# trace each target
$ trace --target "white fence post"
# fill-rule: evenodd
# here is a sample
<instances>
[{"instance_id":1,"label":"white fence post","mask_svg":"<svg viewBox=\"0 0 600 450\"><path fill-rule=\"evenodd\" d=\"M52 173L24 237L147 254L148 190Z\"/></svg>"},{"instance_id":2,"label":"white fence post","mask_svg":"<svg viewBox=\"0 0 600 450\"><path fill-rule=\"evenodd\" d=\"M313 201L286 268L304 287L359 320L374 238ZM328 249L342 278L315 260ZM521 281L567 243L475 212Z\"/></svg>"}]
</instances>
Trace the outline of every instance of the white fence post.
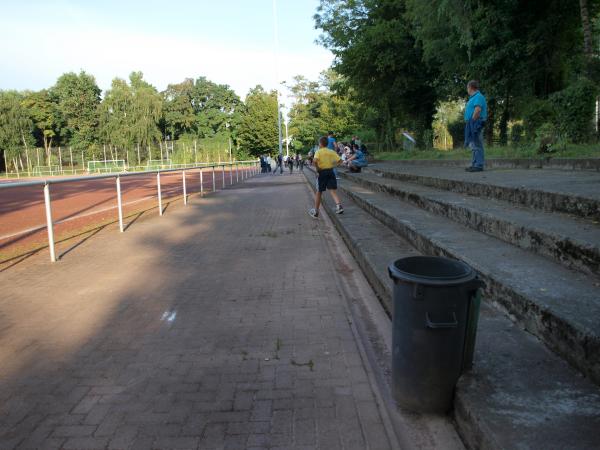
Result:
<instances>
[{"instance_id":1,"label":"white fence post","mask_svg":"<svg viewBox=\"0 0 600 450\"><path fill-rule=\"evenodd\" d=\"M116 178L117 199L119 226L120 232L124 232L123 219L122 202L121 189L120 176L117 175Z\"/></svg>"},{"instance_id":2,"label":"white fence post","mask_svg":"<svg viewBox=\"0 0 600 450\"><path fill-rule=\"evenodd\" d=\"M236 169L236 183L239 183L239 163L236 163L235 167Z\"/></svg>"},{"instance_id":3,"label":"white fence post","mask_svg":"<svg viewBox=\"0 0 600 450\"><path fill-rule=\"evenodd\" d=\"M230 171L230 185L233 185L233 165L231 164L229 165Z\"/></svg>"},{"instance_id":4,"label":"white fence post","mask_svg":"<svg viewBox=\"0 0 600 450\"><path fill-rule=\"evenodd\" d=\"M159 215L162 216L163 214L162 202L161 189L160 172L157 172L157 189L158 199Z\"/></svg>"},{"instance_id":5,"label":"white fence post","mask_svg":"<svg viewBox=\"0 0 600 450\"><path fill-rule=\"evenodd\" d=\"M182 170L183 191L184 203L184 205L187 205L187 197L186 178L186 171L184 170Z\"/></svg>"},{"instance_id":6,"label":"white fence post","mask_svg":"<svg viewBox=\"0 0 600 450\"><path fill-rule=\"evenodd\" d=\"M225 165L222 165L222 189L225 189Z\"/></svg>"},{"instance_id":7,"label":"white fence post","mask_svg":"<svg viewBox=\"0 0 600 450\"><path fill-rule=\"evenodd\" d=\"M215 167L213 164L212 169L212 178L213 192L216 192L215 175Z\"/></svg>"},{"instance_id":8,"label":"white fence post","mask_svg":"<svg viewBox=\"0 0 600 450\"><path fill-rule=\"evenodd\" d=\"M202 197L203 195L203 170L204 169L200 168L200 191Z\"/></svg>"},{"instance_id":9,"label":"white fence post","mask_svg":"<svg viewBox=\"0 0 600 450\"><path fill-rule=\"evenodd\" d=\"M50 252L50 256L51 262L56 262L55 248L53 228L53 223L51 206L50 189L50 185L46 182L44 185L44 195L46 216L48 237L49 248Z\"/></svg>"}]
</instances>

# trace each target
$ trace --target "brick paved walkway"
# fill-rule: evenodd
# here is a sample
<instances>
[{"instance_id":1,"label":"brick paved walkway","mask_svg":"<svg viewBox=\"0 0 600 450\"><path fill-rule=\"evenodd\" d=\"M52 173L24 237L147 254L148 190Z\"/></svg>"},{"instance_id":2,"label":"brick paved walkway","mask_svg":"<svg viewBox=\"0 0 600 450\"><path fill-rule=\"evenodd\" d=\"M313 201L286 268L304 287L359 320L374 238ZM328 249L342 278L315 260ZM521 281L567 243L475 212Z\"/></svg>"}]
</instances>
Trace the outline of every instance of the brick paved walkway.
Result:
<instances>
[{"instance_id":1,"label":"brick paved walkway","mask_svg":"<svg viewBox=\"0 0 600 450\"><path fill-rule=\"evenodd\" d=\"M204 199L194 198L189 206L170 211L163 217L134 224L126 233L103 232L82 244L56 264L49 263L45 254L0 273L0 448L163 448L261 448L384 449L390 446L336 280L335 263L327 252L322 219L316 222L305 213L312 200L302 175L263 176Z\"/></svg>"}]
</instances>

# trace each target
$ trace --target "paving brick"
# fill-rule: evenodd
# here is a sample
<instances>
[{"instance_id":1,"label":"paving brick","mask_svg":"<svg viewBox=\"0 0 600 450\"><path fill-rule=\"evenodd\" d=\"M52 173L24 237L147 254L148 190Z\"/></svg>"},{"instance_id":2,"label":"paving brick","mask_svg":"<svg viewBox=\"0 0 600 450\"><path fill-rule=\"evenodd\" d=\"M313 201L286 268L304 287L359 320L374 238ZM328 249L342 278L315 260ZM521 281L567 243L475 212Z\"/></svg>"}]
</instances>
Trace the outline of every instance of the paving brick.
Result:
<instances>
[{"instance_id":1,"label":"paving brick","mask_svg":"<svg viewBox=\"0 0 600 450\"><path fill-rule=\"evenodd\" d=\"M83 425L97 425L101 424L104 419L109 412L111 406L107 404L96 404L91 408L83 421Z\"/></svg>"},{"instance_id":2,"label":"paving brick","mask_svg":"<svg viewBox=\"0 0 600 450\"><path fill-rule=\"evenodd\" d=\"M135 440L137 436L138 432L138 427L129 425L121 426L116 429L114 435L110 439L108 446L109 450L116 449L114 450L128 448Z\"/></svg>"},{"instance_id":3,"label":"paving brick","mask_svg":"<svg viewBox=\"0 0 600 450\"><path fill-rule=\"evenodd\" d=\"M248 438L246 444L249 448L259 448L263 449L268 447L269 441L268 435L264 434L252 434L248 436Z\"/></svg>"},{"instance_id":4,"label":"paving brick","mask_svg":"<svg viewBox=\"0 0 600 450\"><path fill-rule=\"evenodd\" d=\"M249 435L229 435L225 437L224 444L224 450L242 450L246 449L246 443Z\"/></svg>"},{"instance_id":5,"label":"paving brick","mask_svg":"<svg viewBox=\"0 0 600 450\"><path fill-rule=\"evenodd\" d=\"M55 429L52 436L59 437L82 437L91 436L94 432L96 430L96 426L90 425L70 425L66 426L60 426Z\"/></svg>"},{"instance_id":6,"label":"paving brick","mask_svg":"<svg viewBox=\"0 0 600 450\"><path fill-rule=\"evenodd\" d=\"M256 400L254 403L252 408L250 420L255 421L261 421L270 420L272 415L272 401L268 400Z\"/></svg>"},{"instance_id":7,"label":"paving brick","mask_svg":"<svg viewBox=\"0 0 600 450\"><path fill-rule=\"evenodd\" d=\"M296 444L303 445L315 445L316 433L315 422L313 418L301 419L295 418L294 423L294 440Z\"/></svg>"},{"instance_id":8,"label":"paving brick","mask_svg":"<svg viewBox=\"0 0 600 450\"><path fill-rule=\"evenodd\" d=\"M67 439L63 438L48 438L43 441L38 445L34 447L25 447L27 446L22 447L23 450L27 449L28 450L57 450L63 448L63 445ZM5 447L11 449L14 447L10 446L11 447ZM21 447L18 449L21 450Z\"/></svg>"},{"instance_id":9,"label":"paving brick","mask_svg":"<svg viewBox=\"0 0 600 450\"><path fill-rule=\"evenodd\" d=\"M243 422L248 422L251 413L243 411L229 411L225 412L213 412L207 416L210 423L215 423Z\"/></svg>"},{"instance_id":10,"label":"paving brick","mask_svg":"<svg viewBox=\"0 0 600 450\"><path fill-rule=\"evenodd\" d=\"M233 422L228 424L227 430L227 434L248 434L252 433L255 434L268 433L271 426L270 421L264 421L262 422Z\"/></svg>"},{"instance_id":11,"label":"paving brick","mask_svg":"<svg viewBox=\"0 0 600 450\"><path fill-rule=\"evenodd\" d=\"M277 410L273 411L271 433L277 434L281 433L288 434L292 434L293 416L293 410Z\"/></svg>"},{"instance_id":12,"label":"paving brick","mask_svg":"<svg viewBox=\"0 0 600 450\"><path fill-rule=\"evenodd\" d=\"M108 438L82 437L77 437L75 438L69 438L61 447L65 449L82 450L95 450L102 449L108 445Z\"/></svg>"},{"instance_id":13,"label":"paving brick","mask_svg":"<svg viewBox=\"0 0 600 450\"><path fill-rule=\"evenodd\" d=\"M225 437L226 428L226 424L219 423L215 424L208 424L205 428L200 441L200 448L213 448L222 447L224 443Z\"/></svg>"},{"instance_id":14,"label":"paving brick","mask_svg":"<svg viewBox=\"0 0 600 450\"><path fill-rule=\"evenodd\" d=\"M323 449L332 450L341 449L342 447L340 438L336 429L332 429L324 430L319 429L317 437L317 446Z\"/></svg>"},{"instance_id":15,"label":"paving brick","mask_svg":"<svg viewBox=\"0 0 600 450\"><path fill-rule=\"evenodd\" d=\"M183 449L181 450L194 449L194 450L198 447L200 439L196 437L166 437L162 438L158 438L153 444L152 448L157 449Z\"/></svg>"}]
</instances>

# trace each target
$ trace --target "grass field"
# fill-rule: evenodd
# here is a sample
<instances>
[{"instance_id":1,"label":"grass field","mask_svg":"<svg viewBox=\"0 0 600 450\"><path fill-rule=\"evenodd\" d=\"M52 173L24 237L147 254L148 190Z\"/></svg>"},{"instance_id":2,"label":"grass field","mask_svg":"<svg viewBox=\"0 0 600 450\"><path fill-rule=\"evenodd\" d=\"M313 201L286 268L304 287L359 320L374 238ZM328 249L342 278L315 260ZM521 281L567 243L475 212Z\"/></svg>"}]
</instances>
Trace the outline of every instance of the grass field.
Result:
<instances>
[{"instance_id":1,"label":"grass field","mask_svg":"<svg viewBox=\"0 0 600 450\"><path fill-rule=\"evenodd\" d=\"M514 159L518 158L541 159L550 157L555 158L600 158L600 144L588 144L586 145L568 145L565 149L560 149L554 152L545 154L538 154L534 146L514 148L516 147L485 147L486 158L501 158ZM454 150L440 150L436 149L389 152L382 152L374 153L375 159L384 161L397 160L427 159L434 160L459 159L471 159L471 151L467 149L462 148Z\"/></svg>"}]
</instances>

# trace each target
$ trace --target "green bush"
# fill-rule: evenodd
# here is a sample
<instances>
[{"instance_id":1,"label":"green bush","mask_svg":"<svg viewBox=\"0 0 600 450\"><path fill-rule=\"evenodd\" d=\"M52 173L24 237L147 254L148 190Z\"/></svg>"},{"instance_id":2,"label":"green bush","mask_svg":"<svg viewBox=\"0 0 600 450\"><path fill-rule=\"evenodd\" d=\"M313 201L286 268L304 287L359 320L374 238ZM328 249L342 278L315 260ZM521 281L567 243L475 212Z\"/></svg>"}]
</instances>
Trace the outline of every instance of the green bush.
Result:
<instances>
[{"instance_id":1,"label":"green bush","mask_svg":"<svg viewBox=\"0 0 600 450\"><path fill-rule=\"evenodd\" d=\"M558 142L559 137L556 129L554 125L550 123L543 123L536 131L536 143L537 153L542 154L552 153L556 151L556 145Z\"/></svg>"},{"instance_id":2,"label":"green bush","mask_svg":"<svg viewBox=\"0 0 600 450\"><path fill-rule=\"evenodd\" d=\"M434 133L432 129L426 129L423 133L423 149L426 150L430 150L434 147L433 146Z\"/></svg>"},{"instance_id":3,"label":"green bush","mask_svg":"<svg viewBox=\"0 0 600 450\"><path fill-rule=\"evenodd\" d=\"M546 100L536 99L532 99L527 102L527 105L523 112L523 126L525 133L525 139L530 142L537 140L537 132L544 124L551 123L556 123L556 114L552 103Z\"/></svg>"},{"instance_id":4,"label":"green bush","mask_svg":"<svg viewBox=\"0 0 600 450\"><path fill-rule=\"evenodd\" d=\"M591 137L593 133L593 124L592 119L594 115L595 101L597 90L594 84L587 79L583 78L571 84L563 90L555 93L550 96L550 101L555 111L556 117L556 124L560 135L569 141L575 143L580 143L588 141Z\"/></svg>"},{"instance_id":5,"label":"green bush","mask_svg":"<svg viewBox=\"0 0 600 450\"><path fill-rule=\"evenodd\" d=\"M464 142L464 132L465 124L463 120L459 119L448 123L448 131L452 137L453 143L453 149L463 148Z\"/></svg>"}]
</instances>

